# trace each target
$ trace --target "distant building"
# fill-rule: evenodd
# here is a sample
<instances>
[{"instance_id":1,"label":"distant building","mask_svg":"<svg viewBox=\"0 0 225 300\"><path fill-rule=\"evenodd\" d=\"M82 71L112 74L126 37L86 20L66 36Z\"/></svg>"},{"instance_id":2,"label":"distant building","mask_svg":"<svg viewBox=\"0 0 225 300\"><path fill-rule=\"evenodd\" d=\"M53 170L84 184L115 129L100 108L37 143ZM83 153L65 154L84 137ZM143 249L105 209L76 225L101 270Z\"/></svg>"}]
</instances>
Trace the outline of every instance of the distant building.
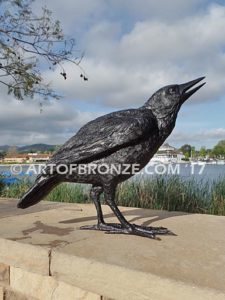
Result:
<instances>
[{"instance_id":1,"label":"distant building","mask_svg":"<svg viewBox=\"0 0 225 300\"><path fill-rule=\"evenodd\" d=\"M42 154L34 153L30 153L28 154L29 160L30 163L34 163L47 162L52 156L52 154Z\"/></svg>"},{"instance_id":2,"label":"distant building","mask_svg":"<svg viewBox=\"0 0 225 300\"><path fill-rule=\"evenodd\" d=\"M4 157L3 162L6 163L44 163L48 161L51 158L52 154L45 154L33 153L29 153L27 154L9 154Z\"/></svg>"},{"instance_id":3,"label":"distant building","mask_svg":"<svg viewBox=\"0 0 225 300\"><path fill-rule=\"evenodd\" d=\"M167 143L166 143L161 146L151 160L151 162L170 163L178 163L182 162L182 159L185 158L185 157L182 152L181 152L177 149L176 148L171 146Z\"/></svg>"},{"instance_id":4,"label":"distant building","mask_svg":"<svg viewBox=\"0 0 225 300\"><path fill-rule=\"evenodd\" d=\"M8 154L4 157L3 161L6 163L25 163L29 161L29 158L27 154Z\"/></svg>"}]
</instances>

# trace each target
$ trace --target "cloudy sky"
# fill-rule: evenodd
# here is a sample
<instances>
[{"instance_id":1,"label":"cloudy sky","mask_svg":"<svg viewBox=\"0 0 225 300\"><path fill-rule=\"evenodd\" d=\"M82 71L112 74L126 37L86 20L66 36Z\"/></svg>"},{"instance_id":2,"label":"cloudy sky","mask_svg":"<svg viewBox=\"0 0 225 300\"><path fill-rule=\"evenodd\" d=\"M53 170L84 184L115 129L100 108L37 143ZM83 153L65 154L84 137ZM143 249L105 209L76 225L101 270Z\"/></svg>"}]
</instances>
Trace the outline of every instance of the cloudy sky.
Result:
<instances>
[{"instance_id":1,"label":"cloudy sky","mask_svg":"<svg viewBox=\"0 0 225 300\"><path fill-rule=\"evenodd\" d=\"M202 146L212 147L220 140L225 138L225 123L224 119L225 103L225 1L193 0L119 0L39 0L33 5L37 14L42 6L46 5L61 22L65 33L76 38L77 50L85 51L85 56L82 62L82 66L88 75L89 81L85 82L79 78L80 71L71 64L64 65L68 75L67 81L63 79L58 70L54 72L45 71L44 76L58 92L65 96L62 100L45 103L44 110L40 115L39 106L41 99L18 101L5 95L5 90L1 86L0 103L0 117L1 137L0 144L19 145L35 143L62 144L80 128L86 122L100 115L116 110L140 106L159 88L165 85L185 82L201 76L206 76L207 85L203 88L187 102L180 111L175 130L167 141L178 148L185 143L190 143L198 148Z\"/></svg>"}]
</instances>

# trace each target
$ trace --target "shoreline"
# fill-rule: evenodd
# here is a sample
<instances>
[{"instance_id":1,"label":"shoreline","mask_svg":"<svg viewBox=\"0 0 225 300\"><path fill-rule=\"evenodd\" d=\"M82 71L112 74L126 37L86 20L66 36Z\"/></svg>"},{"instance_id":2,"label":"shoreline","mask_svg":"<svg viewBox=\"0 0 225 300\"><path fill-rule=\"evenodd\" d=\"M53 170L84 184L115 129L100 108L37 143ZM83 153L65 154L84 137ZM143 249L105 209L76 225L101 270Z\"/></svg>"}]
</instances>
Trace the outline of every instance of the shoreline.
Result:
<instances>
[{"instance_id":1,"label":"shoreline","mask_svg":"<svg viewBox=\"0 0 225 300\"><path fill-rule=\"evenodd\" d=\"M225 161L215 162L212 163L208 162L187 161L171 162L166 162L154 161L150 161L146 166L150 165L153 166L158 164L159 165L163 164L164 165L177 165L175 164L181 165L185 164L196 165L202 166L203 165L211 165L220 166L225 165ZM46 163L21 163L23 164L18 163L4 164L0 163L0 167L8 167L16 165L19 166L24 167L33 165L36 166L46 165Z\"/></svg>"},{"instance_id":2,"label":"shoreline","mask_svg":"<svg viewBox=\"0 0 225 300\"><path fill-rule=\"evenodd\" d=\"M45 165L44 163L33 163L35 164L31 163L23 164L17 163L14 163L10 164L0 164L0 167L8 166L12 166L16 165L24 167L25 166L36 165L34 166Z\"/></svg>"}]
</instances>

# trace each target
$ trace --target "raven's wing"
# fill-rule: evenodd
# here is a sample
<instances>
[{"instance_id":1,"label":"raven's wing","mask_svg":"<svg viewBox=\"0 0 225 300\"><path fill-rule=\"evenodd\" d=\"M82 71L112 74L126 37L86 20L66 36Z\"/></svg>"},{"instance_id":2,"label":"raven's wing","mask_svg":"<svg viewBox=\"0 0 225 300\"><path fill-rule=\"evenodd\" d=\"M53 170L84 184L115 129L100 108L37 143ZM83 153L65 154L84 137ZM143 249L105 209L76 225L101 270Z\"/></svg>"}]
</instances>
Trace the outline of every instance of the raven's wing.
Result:
<instances>
[{"instance_id":1,"label":"raven's wing","mask_svg":"<svg viewBox=\"0 0 225 300\"><path fill-rule=\"evenodd\" d=\"M86 124L78 131L76 135L69 139L54 155L49 162L49 164L66 164L87 163L92 161L109 155L117 150L129 145L135 144L142 140L146 139L149 135L151 131L158 129L156 120L150 110L133 109L112 113L98 118Z\"/></svg>"}]
</instances>

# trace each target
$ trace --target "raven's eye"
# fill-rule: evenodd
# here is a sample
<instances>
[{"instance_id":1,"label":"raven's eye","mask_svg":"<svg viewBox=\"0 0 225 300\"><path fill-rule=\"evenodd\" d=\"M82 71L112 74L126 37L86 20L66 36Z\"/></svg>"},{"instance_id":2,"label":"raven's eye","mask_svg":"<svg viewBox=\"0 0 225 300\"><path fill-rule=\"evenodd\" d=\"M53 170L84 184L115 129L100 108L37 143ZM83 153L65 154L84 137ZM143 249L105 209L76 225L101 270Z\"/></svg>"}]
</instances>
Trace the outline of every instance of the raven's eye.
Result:
<instances>
[{"instance_id":1,"label":"raven's eye","mask_svg":"<svg viewBox=\"0 0 225 300\"><path fill-rule=\"evenodd\" d=\"M175 89L174 88L170 88L169 91L170 94L174 94L175 93Z\"/></svg>"}]
</instances>

